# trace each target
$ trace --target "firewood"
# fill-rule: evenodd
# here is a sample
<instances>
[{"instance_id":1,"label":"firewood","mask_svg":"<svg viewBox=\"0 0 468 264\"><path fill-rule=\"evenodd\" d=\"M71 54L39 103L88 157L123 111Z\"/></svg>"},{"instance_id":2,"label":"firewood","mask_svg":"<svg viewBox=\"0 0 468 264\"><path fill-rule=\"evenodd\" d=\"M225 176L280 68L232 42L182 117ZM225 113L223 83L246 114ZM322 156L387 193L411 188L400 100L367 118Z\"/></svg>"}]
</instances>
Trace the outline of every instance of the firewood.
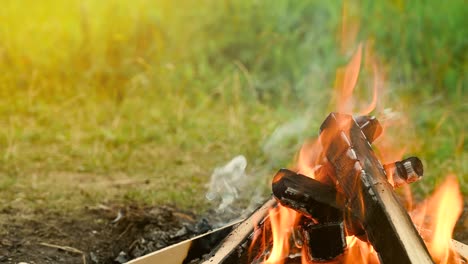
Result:
<instances>
[{"instance_id":1,"label":"firewood","mask_svg":"<svg viewBox=\"0 0 468 264\"><path fill-rule=\"evenodd\" d=\"M319 222L333 222L342 218L342 213L343 205L339 206L339 202L344 203L344 200L339 197L334 187L330 186L308 177L286 169L280 169L275 176L272 183L272 188L273 194L280 204L295 210L310 218L314 218Z\"/></svg>"},{"instance_id":2,"label":"firewood","mask_svg":"<svg viewBox=\"0 0 468 264\"><path fill-rule=\"evenodd\" d=\"M322 224L326 223L345 222L346 234L360 237L366 234L359 220L352 210L346 207L345 198L334 188L330 186L311 178L286 169L280 169L274 179L272 185L273 195L281 205L290 208L299 212L306 217L311 218Z\"/></svg>"},{"instance_id":3,"label":"firewood","mask_svg":"<svg viewBox=\"0 0 468 264\"><path fill-rule=\"evenodd\" d=\"M378 253L383 264L394 263L408 264L413 263L433 263L428 251L407 213L396 197L392 187L387 180L384 169L372 150L369 142L361 129L351 115L332 113L327 118L322 125L320 139L326 152L326 157L333 167L340 186L344 193L349 205L362 221L369 240Z\"/></svg>"}]
</instances>

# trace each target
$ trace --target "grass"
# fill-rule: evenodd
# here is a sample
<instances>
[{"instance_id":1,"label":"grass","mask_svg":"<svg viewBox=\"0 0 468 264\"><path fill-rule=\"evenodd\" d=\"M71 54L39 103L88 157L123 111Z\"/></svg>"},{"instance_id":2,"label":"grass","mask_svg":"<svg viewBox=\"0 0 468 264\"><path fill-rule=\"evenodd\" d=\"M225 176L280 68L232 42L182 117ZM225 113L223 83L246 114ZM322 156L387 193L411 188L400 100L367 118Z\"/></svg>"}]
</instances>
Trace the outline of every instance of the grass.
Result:
<instances>
[{"instance_id":1,"label":"grass","mask_svg":"<svg viewBox=\"0 0 468 264\"><path fill-rule=\"evenodd\" d=\"M19 207L28 210L45 207L60 210L70 210L107 201L133 202L159 204L174 203L181 207L201 210L208 207L203 195L212 170L238 154L245 154L249 161L249 168L265 187L275 169L289 165L304 138L316 135L317 127L334 105L329 103L336 69L349 61L349 53L340 53L339 36L342 13L341 4L315 1L277 1L273 4L265 1L173 1L118 0L105 2L81 0L57 1L6 1L2 3L0 14L0 198L5 206ZM467 143L465 137L467 112L466 31L462 0L454 0L447 3L424 3L420 1L400 1L386 2L364 1L359 5L348 5L349 25L361 21L357 40L371 40L385 72L385 97L374 112L380 118L392 111L404 114L382 143L388 142L424 159L427 177L415 189L424 196L447 174L454 173L458 176L463 192L468 193ZM370 98L364 72L356 92L356 97L365 102ZM273 136L280 126L291 132L277 140ZM357 43L350 43L352 51Z\"/></svg>"}]
</instances>

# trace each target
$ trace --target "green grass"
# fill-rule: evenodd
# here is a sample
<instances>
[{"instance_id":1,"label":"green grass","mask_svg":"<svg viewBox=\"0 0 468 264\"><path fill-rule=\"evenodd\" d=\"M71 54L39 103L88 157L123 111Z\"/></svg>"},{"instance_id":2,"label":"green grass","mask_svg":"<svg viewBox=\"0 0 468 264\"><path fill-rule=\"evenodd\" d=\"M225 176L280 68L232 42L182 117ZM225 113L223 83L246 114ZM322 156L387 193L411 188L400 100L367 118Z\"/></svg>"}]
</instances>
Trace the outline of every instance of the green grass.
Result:
<instances>
[{"instance_id":1,"label":"green grass","mask_svg":"<svg viewBox=\"0 0 468 264\"><path fill-rule=\"evenodd\" d=\"M211 172L237 154L247 155L250 171L262 171L256 175L265 186L275 169L289 165L305 137L316 136L319 124L334 107L330 100L337 68L346 64L350 55L340 53L339 36L342 11L340 2L312 1L176 1L89 1L12 1L3 2L0 11L0 196L3 204L28 209L45 206L64 210L109 201L132 201L156 204L173 203L185 208L200 209L207 207L204 196ZM454 0L446 3L424 3L420 1L398 1L388 2L362 1L361 5L349 6L351 17L361 20L357 40L371 40L385 72L385 95L374 114L381 118L390 110L404 115L380 144L388 142L409 154L420 156L425 161L427 178L415 188L424 196L447 174L454 173L458 176L464 193L468 193L467 143L465 137L467 112L467 36L462 0ZM306 124L269 148L264 147L277 127L295 120ZM366 75L364 71L355 95L363 102L370 101Z\"/></svg>"}]
</instances>

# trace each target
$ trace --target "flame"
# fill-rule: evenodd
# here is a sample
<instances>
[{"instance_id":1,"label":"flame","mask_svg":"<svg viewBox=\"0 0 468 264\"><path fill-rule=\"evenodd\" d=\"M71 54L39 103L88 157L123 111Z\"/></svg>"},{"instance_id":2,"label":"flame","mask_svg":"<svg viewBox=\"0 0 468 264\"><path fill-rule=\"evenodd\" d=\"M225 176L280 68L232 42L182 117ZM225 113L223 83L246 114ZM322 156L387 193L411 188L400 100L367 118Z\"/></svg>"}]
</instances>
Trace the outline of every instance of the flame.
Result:
<instances>
[{"instance_id":1,"label":"flame","mask_svg":"<svg viewBox=\"0 0 468 264\"><path fill-rule=\"evenodd\" d=\"M270 209L269 213L269 217L271 224L273 239L273 246L269 257L265 260L264 264L280 264L284 262L284 258L288 255L290 247L289 242L289 238L292 232L293 228L297 223L298 215L295 211L279 205L278 207Z\"/></svg>"},{"instance_id":2,"label":"flame","mask_svg":"<svg viewBox=\"0 0 468 264\"><path fill-rule=\"evenodd\" d=\"M368 243L361 240L354 236L347 236L346 239L348 246L347 251L344 256L343 263L348 264L360 263L363 264L370 264L379 263L377 254L372 246Z\"/></svg>"},{"instance_id":3,"label":"flame","mask_svg":"<svg viewBox=\"0 0 468 264\"><path fill-rule=\"evenodd\" d=\"M316 179L316 170L317 170L321 160L323 159L321 148L322 148L319 140L316 139L303 144L299 152L299 155L297 160L296 169L297 172L304 175Z\"/></svg>"},{"instance_id":4,"label":"flame","mask_svg":"<svg viewBox=\"0 0 468 264\"><path fill-rule=\"evenodd\" d=\"M337 106L337 111L343 113L352 113L357 112L361 115L366 115L372 112L376 108L380 93L383 88L383 73L380 72L376 56L373 55L373 51L371 43L369 41L365 46L362 42L358 45L357 49L346 66L338 69L335 82L335 95ZM369 72L372 77L371 89L372 93L372 101L366 106L361 103L357 105L356 98L353 97L353 93L358 83L359 75L361 69L362 57L365 56L364 69ZM359 108L355 110L356 106Z\"/></svg>"},{"instance_id":5,"label":"flame","mask_svg":"<svg viewBox=\"0 0 468 264\"><path fill-rule=\"evenodd\" d=\"M364 108L360 111L360 115L367 115L373 111L377 107L378 96L383 88L383 75L380 71L377 60L376 56L373 55L373 50L369 42L366 49L366 68L370 68L372 75L373 80L372 85L372 100L368 106Z\"/></svg>"},{"instance_id":6,"label":"flame","mask_svg":"<svg viewBox=\"0 0 468 264\"><path fill-rule=\"evenodd\" d=\"M359 24L358 14L356 14L357 6L352 2L345 0L342 6L342 18L340 30L340 49L342 53L346 53L349 47L355 42L359 30L360 22Z\"/></svg>"},{"instance_id":7,"label":"flame","mask_svg":"<svg viewBox=\"0 0 468 264\"><path fill-rule=\"evenodd\" d=\"M360 70L362 55L362 44L360 44L357 50L353 56L351 60L346 67L338 69L336 78L337 88L337 95L338 111L344 113L348 113L352 112L353 103L351 99L355 87L357 83Z\"/></svg>"},{"instance_id":8,"label":"flame","mask_svg":"<svg viewBox=\"0 0 468 264\"><path fill-rule=\"evenodd\" d=\"M456 223L462 212L463 206L463 198L459 190L459 186L455 175L449 175L441 185L437 189L432 196L427 199L412 212L412 219L421 231L432 257L439 263L460 263L458 259L452 251L451 246L451 241L452 233Z\"/></svg>"}]
</instances>

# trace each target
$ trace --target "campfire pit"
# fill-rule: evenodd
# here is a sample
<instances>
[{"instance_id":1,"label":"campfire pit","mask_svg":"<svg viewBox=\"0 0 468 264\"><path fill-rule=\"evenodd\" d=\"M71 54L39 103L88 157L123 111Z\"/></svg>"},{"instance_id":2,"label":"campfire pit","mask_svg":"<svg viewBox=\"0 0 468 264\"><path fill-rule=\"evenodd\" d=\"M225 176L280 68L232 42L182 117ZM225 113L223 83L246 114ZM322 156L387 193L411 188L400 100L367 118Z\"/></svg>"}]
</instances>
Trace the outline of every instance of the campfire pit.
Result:
<instances>
[{"instance_id":1,"label":"campfire pit","mask_svg":"<svg viewBox=\"0 0 468 264\"><path fill-rule=\"evenodd\" d=\"M331 113L321 126L320 141L321 152L318 156L313 172L319 180L282 168L273 179L272 187L274 198L270 199L254 217L239 225L203 263L307 263L329 261L336 263L349 262L353 250L349 244L364 243L378 254L370 254L367 258L368 263L433 263L438 260L433 259L406 210L401 204L393 189L420 179L423 173L422 162L415 157L382 166L370 145L380 134L382 130L378 122L374 117L362 116L354 118L350 115ZM460 261L464 258L456 254L451 254L452 261ZM249 223L252 231L247 234L245 227ZM271 209L269 215L265 211L265 205ZM274 232L274 228L283 228Z\"/></svg>"}]
</instances>

